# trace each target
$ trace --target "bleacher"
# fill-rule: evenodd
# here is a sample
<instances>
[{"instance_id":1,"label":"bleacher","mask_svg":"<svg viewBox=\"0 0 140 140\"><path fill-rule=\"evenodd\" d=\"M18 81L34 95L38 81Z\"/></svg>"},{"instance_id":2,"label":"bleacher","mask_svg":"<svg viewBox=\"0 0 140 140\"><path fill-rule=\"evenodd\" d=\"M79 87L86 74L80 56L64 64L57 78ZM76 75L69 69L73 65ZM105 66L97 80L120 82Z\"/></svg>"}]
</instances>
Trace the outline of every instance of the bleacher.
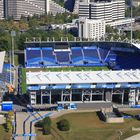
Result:
<instances>
[{"instance_id":1,"label":"bleacher","mask_svg":"<svg viewBox=\"0 0 140 140\"><path fill-rule=\"evenodd\" d=\"M45 48L42 48L41 52L42 50L42 54L43 60L42 58L43 63L45 66L50 65L54 65L56 61L55 58L54 54L53 53L53 48L49 47L47 48L46 46Z\"/></svg>"},{"instance_id":2,"label":"bleacher","mask_svg":"<svg viewBox=\"0 0 140 140\"><path fill-rule=\"evenodd\" d=\"M79 64L83 65L83 59L82 48L80 47L72 47L71 50L72 54L71 55L71 59L73 64Z\"/></svg>"},{"instance_id":3,"label":"bleacher","mask_svg":"<svg viewBox=\"0 0 140 140\"><path fill-rule=\"evenodd\" d=\"M120 46L119 45L119 49L114 49L114 45L109 45L106 43L100 43L102 44L94 45L80 45L76 44L72 46L62 49L60 44L59 48L53 48L53 45L48 46L43 45L31 47L30 44L25 50L25 63L26 68L35 68L39 67L39 68L43 67L52 66L107 66L112 69L136 69L140 68L140 63L135 63L136 61L139 62L140 58L140 52L136 52L135 48L128 51L128 49L126 46L127 51L125 52L123 47L122 51Z\"/></svg>"},{"instance_id":4,"label":"bleacher","mask_svg":"<svg viewBox=\"0 0 140 140\"><path fill-rule=\"evenodd\" d=\"M41 48L26 48L26 59L27 67L32 67L33 66L37 67L41 67L41 60L42 62L41 53Z\"/></svg>"},{"instance_id":5,"label":"bleacher","mask_svg":"<svg viewBox=\"0 0 140 140\"><path fill-rule=\"evenodd\" d=\"M107 55L108 55L110 50L109 49L99 48L98 47L99 53L100 56L99 56L102 62L105 63L106 61Z\"/></svg>"},{"instance_id":6,"label":"bleacher","mask_svg":"<svg viewBox=\"0 0 140 140\"><path fill-rule=\"evenodd\" d=\"M87 45L87 47L83 47L84 61L88 63L89 65L89 63L93 63L96 64L96 63L100 64L100 61L99 56L97 51L97 47L95 46L88 47Z\"/></svg>"},{"instance_id":7,"label":"bleacher","mask_svg":"<svg viewBox=\"0 0 140 140\"><path fill-rule=\"evenodd\" d=\"M140 60L140 53L133 53L127 52L127 54L120 52L116 52L117 56L116 57L117 68L115 69L136 69L140 68L140 62L139 64Z\"/></svg>"},{"instance_id":8,"label":"bleacher","mask_svg":"<svg viewBox=\"0 0 140 140\"><path fill-rule=\"evenodd\" d=\"M59 64L70 64L70 58L69 53L71 52L67 51L57 51L59 52L55 52L56 57L58 65Z\"/></svg>"}]
</instances>

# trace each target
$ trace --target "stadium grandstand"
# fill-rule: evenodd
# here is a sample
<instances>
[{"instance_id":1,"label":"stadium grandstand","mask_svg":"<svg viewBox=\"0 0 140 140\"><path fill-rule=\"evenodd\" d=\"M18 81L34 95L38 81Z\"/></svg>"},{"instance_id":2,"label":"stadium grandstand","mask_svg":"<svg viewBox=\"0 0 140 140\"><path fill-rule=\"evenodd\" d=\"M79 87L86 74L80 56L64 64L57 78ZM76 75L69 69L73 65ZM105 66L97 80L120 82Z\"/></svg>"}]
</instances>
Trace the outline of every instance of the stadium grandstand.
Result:
<instances>
[{"instance_id":1,"label":"stadium grandstand","mask_svg":"<svg viewBox=\"0 0 140 140\"><path fill-rule=\"evenodd\" d=\"M15 81L13 80L15 80L14 76L15 78L14 70L13 66L8 63L4 63L5 57L5 53L6 55L5 51L1 52L0 53L1 58L0 61L0 90L2 94L6 92L13 92L13 90L15 87Z\"/></svg>"},{"instance_id":2,"label":"stadium grandstand","mask_svg":"<svg viewBox=\"0 0 140 140\"><path fill-rule=\"evenodd\" d=\"M80 43L73 43L63 42L57 43L51 42L49 43L26 43L25 56L25 67L28 68L35 68L59 66L83 66L106 66L114 70L127 69L136 69L140 67L140 63L134 63L135 60L139 61L140 59L140 49L134 46L130 47L130 44L126 43L114 42L106 42L90 43L86 44L86 42Z\"/></svg>"},{"instance_id":3,"label":"stadium grandstand","mask_svg":"<svg viewBox=\"0 0 140 140\"><path fill-rule=\"evenodd\" d=\"M26 78L27 90L30 96L30 101L32 105L41 104L54 104L58 102L75 102L79 103L108 102L113 102L123 104L135 105L140 103L140 62L140 50L138 45L121 42L81 42L75 41L77 42L25 42L25 58ZM98 68L102 69L107 68L104 70L99 70L95 71L94 68ZM78 69L80 66L81 70ZM67 71L64 69L67 68ZM85 69L83 68L88 67Z\"/></svg>"}]
</instances>

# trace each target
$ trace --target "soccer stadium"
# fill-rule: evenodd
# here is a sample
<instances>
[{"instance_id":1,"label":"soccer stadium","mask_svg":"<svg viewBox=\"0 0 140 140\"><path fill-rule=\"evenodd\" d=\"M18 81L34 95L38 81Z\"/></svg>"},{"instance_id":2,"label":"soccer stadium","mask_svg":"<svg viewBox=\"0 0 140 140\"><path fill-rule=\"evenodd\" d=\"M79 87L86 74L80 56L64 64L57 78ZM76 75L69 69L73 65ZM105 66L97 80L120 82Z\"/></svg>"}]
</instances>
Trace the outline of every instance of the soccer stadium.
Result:
<instances>
[{"instance_id":1,"label":"soccer stadium","mask_svg":"<svg viewBox=\"0 0 140 140\"><path fill-rule=\"evenodd\" d=\"M124 105L129 105L131 106L140 104L140 46L137 44L132 44L121 42L91 42L87 41L83 42L78 41L72 42L33 42L29 41L25 43L25 48L24 52L25 56L26 80L27 90L30 96L30 101L31 105L48 104L55 104L59 102L63 102L67 103L71 102L78 103L91 103L102 102L106 103L111 102Z\"/></svg>"}]
</instances>

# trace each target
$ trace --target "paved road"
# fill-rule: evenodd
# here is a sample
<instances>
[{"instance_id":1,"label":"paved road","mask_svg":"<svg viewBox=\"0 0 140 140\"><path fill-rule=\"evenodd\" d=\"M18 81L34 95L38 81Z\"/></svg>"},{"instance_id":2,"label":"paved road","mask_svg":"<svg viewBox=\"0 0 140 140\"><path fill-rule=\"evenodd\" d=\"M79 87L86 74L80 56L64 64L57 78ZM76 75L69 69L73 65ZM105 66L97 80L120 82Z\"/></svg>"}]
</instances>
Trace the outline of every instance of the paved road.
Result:
<instances>
[{"instance_id":1,"label":"paved road","mask_svg":"<svg viewBox=\"0 0 140 140\"><path fill-rule=\"evenodd\" d=\"M110 102L95 102L93 103L77 103L77 108L80 109L95 109L108 108L112 106L113 104Z\"/></svg>"},{"instance_id":2,"label":"paved road","mask_svg":"<svg viewBox=\"0 0 140 140\"><path fill-rule=\"evenodd\" d=\"M49 113L51 112L43 111L45 112L32 112L34 113L28 112L29 113L25 112L17 112L16 115L16 134L28 134L32 133L35 134L35 129L34 125L36 121L37 123L36 119L40 120L43 119L44 115L48 114ZM16 136L15 139L16 140L24 140L24 138L20 136ZM26 137L26 140L35 140L35 137ZM36 120L33 122L31 121Z\"/></svg>"}]
</instances>

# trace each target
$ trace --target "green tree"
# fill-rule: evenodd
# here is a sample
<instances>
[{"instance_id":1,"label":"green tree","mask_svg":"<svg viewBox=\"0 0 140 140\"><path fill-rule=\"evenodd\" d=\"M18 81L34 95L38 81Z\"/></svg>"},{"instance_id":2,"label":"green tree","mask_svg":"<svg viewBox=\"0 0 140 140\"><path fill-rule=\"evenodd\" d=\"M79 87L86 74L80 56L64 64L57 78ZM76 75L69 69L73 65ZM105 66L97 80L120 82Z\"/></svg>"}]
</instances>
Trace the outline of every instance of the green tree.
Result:
<instances>
[{"instance_id":1,"label":"green tree","mask_svg":"<svg viewBox=\"0 0 140 140\"><path fill-rule=\"evenodd\" d=\"M64 119L60 120L57 124L58 129L62 131L66 131L70 130L70 124L68 120Z\"/></svg>"},{"instance_id":2,"label":"green tree","mask_svg":"<svg viewBox=\"0 0 140 140\"><path fill-rule=\"evenodd\" d=\"M52 123L50 118L49 117L45 117L42 122L42 127L44 136L45 135L49 135L51 132L51 123Z\"/></svg>"}]
</instances>

